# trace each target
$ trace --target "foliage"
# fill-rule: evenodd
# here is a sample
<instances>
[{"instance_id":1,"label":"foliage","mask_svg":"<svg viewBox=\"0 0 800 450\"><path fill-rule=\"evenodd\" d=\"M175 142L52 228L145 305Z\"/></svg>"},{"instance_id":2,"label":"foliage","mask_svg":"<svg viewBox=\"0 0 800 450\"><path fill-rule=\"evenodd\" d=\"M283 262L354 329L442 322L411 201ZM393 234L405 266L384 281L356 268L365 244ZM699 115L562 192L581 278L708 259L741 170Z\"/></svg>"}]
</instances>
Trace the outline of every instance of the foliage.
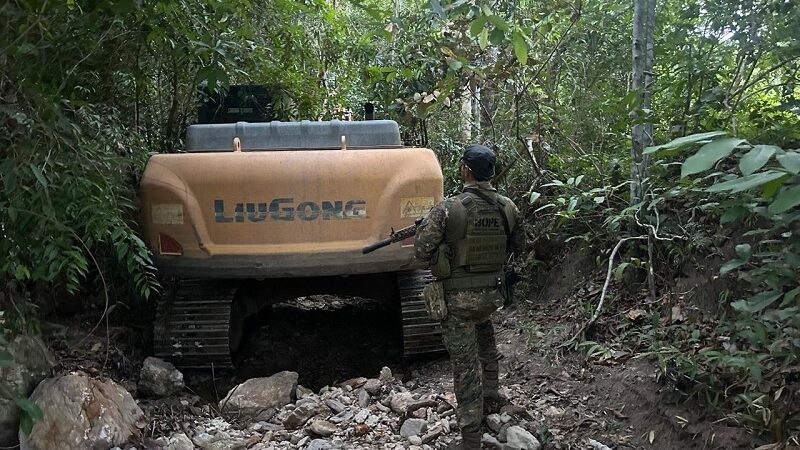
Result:
<instances>
[{"instance_id":1,"label":"foliage","mask_svg":"<svg viewBox=\"0 0 800 450\"><path fill-rule=\"evenodd\" d=\"M30 434L34 423L43 419L43 413L39 407L33 402L26 398L17 396L14 399L15 404L19 410L20 416L20 428L26 435ZM14 362L13 355L6 350L8 343L3 327L0 327L0 369L13 367ZM0 386L0 393L4 394L5 399L13 397L6 390L7 386Z\"/></svg>"}]
</instances>

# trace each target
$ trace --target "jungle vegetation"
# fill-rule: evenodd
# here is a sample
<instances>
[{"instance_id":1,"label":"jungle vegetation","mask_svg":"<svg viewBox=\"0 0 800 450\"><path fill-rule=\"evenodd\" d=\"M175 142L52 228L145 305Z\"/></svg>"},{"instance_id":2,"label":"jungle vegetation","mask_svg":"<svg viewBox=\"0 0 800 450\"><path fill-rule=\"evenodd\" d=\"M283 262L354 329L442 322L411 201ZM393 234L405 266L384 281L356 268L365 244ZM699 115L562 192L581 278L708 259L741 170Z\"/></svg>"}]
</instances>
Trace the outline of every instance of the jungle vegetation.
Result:
<instances>
[{"instance_id":1,"label":"jungle vegetation","mask_svg":"<svg viewBox=\"0 0 800 450\"><path fill-rule=\"evenodd\" d=\"M602 271L608 265L611 284L647 292L639 297L646 320L621 319L622 337L602 343L574 341L593 358L618 345L648 354L693 397L716 407L739 423L784 440L800 426L798 392L800 328L800 3L789 0L595 0L270 0L261 2L245 0L10 0L0 6L0 276L5 328L18 331L36 327L37 305L99 296L107 315L114 306L153 301L160 289L149 251L136 233L136 186L149 153L180 151L185 128L196 120L200 93L223 91L235 83L268 85L280 120L362 118L362 103L375 103L378 117L398 120L408 144L426 145L438 152L450 194L457 189L457 161L464 143L483 142L499 154L498 184L523 207L536 253L527 271L538 271L556 257L553 246L584 246L595 251ZM664 314L683 297L671 287L691 267L714 271L707 276L727 283L712 305L678 320ZM586 320L598 324L597 298L582 306Z\"/></svg>"}]
</instances>

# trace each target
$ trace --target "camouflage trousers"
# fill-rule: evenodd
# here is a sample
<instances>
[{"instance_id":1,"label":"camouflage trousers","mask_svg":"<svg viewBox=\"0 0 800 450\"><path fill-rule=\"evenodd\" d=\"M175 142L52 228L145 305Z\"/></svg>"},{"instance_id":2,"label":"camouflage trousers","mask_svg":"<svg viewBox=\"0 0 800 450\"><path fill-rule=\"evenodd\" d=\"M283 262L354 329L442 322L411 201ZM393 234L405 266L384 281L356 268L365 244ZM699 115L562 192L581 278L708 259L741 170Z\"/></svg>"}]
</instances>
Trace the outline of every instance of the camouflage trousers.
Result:
<instances>
[{"instance_id":1,"label":"camouflage trousers","mask_svg":"<svg viewBox=\"0 0 800 450\"><path fill-rule=\"evenodd\" d=\"M453 371L454 389L458 403L457 410L458 421L462 432L479 432L484 414L484 396L498 391L499 385L499 360L501 356L497 349L493 325L490 320L491 313L497 308L498 301L502 302L496 289L458 291L446 292L449 315L441 323L444 343L449 353Z\"/></svg>"}]
</instances>

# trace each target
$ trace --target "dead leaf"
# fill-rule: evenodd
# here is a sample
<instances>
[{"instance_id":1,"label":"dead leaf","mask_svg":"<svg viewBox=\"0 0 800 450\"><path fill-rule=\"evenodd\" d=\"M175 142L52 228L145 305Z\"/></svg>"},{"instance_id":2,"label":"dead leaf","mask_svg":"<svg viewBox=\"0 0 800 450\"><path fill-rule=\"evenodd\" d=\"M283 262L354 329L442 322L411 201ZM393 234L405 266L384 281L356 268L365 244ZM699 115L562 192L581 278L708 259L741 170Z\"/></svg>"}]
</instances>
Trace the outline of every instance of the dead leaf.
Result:
<instances>
[{"instance_id":1,"label":"dead leaf","mask_svg":"<svg viewBox=\"0 0 800 450\"><path fill-rule=\"evenodd\" d=\"M674 322L680 322L685 320L686 318L684 314L680 305L674 305L671 309L671 320Z\"/></svg>"},{"instance_id":2,"label":"dead leaf","mask_svg":"<svg viewBox=\"0 0 800 450\"><path fill-rule=\"evenodd\" d=\"M653 444L655 437L655 431L651 430L649 433L648 440L651 445Z\"/></svg>"},{"instance_id":3,"label":"dead leaf","mask_svg":"<svg viewBox=\"0 0 800 450\"><path fill-rule=\"evenodd\" d=\"M646 314L646 311L639 309L636 309L629 311L626 315L627 318L632 321L635 321Z\"/></svg>"},{"instance_id":4,"label":"dead leaf","mask_svg":"<svg viewBox=\"0 0 800 450\"><path fill-rule=\"evenodd\" d=\"M91 348L90 351L94 353L98 352L102 347L102 344L98 342L99 343L95 343Z\"/></svg>"}]
</instances>

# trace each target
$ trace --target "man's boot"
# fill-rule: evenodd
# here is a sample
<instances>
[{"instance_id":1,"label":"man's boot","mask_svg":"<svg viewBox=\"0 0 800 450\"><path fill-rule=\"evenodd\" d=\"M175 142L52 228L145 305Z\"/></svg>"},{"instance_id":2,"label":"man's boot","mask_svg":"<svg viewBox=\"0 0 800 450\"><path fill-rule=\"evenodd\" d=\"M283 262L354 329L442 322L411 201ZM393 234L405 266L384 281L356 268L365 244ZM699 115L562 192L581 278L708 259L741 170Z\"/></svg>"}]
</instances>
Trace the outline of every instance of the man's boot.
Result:
<instances>
[{"instance_id":1,"label":"man's boot","mask_svg":"<svg viewBox=\"0 0 800 450\"><path fill-rule=\"evenodd\" d=\"M452 441L446 450L481 450L481 432L462 432L461 434L462 438L460 442Z\"/></svg>"}]
</instances>

